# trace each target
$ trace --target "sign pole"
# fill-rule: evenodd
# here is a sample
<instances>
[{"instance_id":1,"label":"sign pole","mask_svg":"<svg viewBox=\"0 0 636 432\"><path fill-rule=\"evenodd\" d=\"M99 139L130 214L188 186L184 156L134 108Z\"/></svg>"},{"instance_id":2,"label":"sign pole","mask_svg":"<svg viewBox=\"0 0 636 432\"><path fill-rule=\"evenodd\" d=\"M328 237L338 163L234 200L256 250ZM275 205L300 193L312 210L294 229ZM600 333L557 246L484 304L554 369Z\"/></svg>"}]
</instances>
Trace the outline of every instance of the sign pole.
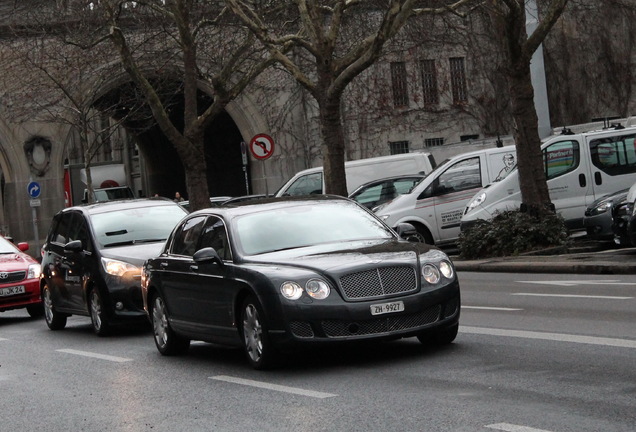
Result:
<instances>
[{"instance_id":1,"label":"sign pole","mask_svg":"<svg viewBox=\"0 0 636 432\"><path fill-rule=\"evenodd\" d=\"M249 186L249 182L247 168L248 163L247 150L247 144L243 141L241 141L240 145L242 157L242 167L244 174L246 190L246 195L250 195Z\"/></svg>"},{"instance_id":2,"label":"sign pole","mask_svg":"<svg viewBox=\"0 0 636 432\"><path fill-rule=\"evenodd\" d=\"M36 251L40 249L40 244L37 213L37 208L40 204L39 198L41 191L40 185L36 182L32 181L32 178L30 178L30 182L27 186L27 192L31 199L30 201L32 210L32 215L33 225L35 244Z\"/></svg>"},{"instance_id":3,"label":"sign pole","mask_svg":"<svg viewBox=\"0 0 636 432\"><path fill-rule=\"evenodd\" d=\"M263 162L263 176L265 183L265 188L266 196L269 196L266 169L265 160L272 156L275 147L273 139L269 135L263 134L257 134L251 139L250 144L250 151L255 159L259 160Z\"/></svg>"}]
</instances>

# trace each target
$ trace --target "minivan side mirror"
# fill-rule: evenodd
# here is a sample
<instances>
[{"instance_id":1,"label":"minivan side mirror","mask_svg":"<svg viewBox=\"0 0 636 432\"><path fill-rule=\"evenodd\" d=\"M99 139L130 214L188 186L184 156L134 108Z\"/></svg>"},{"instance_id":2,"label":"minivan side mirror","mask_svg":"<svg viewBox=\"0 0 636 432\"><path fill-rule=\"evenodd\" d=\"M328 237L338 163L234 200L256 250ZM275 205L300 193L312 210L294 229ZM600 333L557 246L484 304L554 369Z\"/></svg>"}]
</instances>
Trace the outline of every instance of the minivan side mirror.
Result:
<instances>
[{"instance_id":1,"label":"minivan side mirror","mask_svg":"<svg viewBox=\"0 0 636 432\"><path fill-rule=\"evenodd\" d=\"M83 247L82 242L81 240L75 240L65 244L64 248L64 252L77 253L79 253L83 251Z\"/></svg>"},{"instance_id":2,"label":"minivan side mirror","mask_svg":"<svg viewBox=\"0 0 636 432\"><path fill-rule=\"evenodd\" d=\"M223 262L215 249L211 247L207 247L197 251L193 256L193 260L199 265L216 263L222 266Z\"/></svg>"}]
</instances>

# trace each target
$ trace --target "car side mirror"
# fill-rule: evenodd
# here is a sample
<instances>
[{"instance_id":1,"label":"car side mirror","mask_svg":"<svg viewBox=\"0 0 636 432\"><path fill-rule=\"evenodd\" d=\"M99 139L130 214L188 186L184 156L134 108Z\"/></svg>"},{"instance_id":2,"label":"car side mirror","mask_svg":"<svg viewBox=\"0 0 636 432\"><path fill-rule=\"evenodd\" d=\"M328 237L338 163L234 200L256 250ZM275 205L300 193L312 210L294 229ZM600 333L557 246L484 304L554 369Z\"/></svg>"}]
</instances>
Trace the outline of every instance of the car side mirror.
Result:
<instances>
[{"instance_id":1,"label":"car side mirror","mask_svg":"<svg viewBox=\"0 0 636 432\"><path fill-rule=\"evenodd\" d=\"M65 244L64 248L64 252L75 253L79 253L83 251L83 247L82 242L81 240L75 240Z\"/></svg>"},{"instance_id":2,"label":"car side mirror","mask_svg":"<svg viewBox=\"0 0 636 432\"><path fill-rule=\"evenodd\" d=\"M416 242L420 241L417 235L417 230L412 224L403 222L398 224L395 228L395 230L399 236L401 238L408 241Z\"/></svg>"},{"instance_id":3,"label":"car side mirror","mask_svg":"<svg viewBox=\"0 0 636 432\"><path fill-rule=\"evenodd\" d=\"M199 265L216 263L222 266L223 262L219 255L215 249L211 247L207 247L197 251L193 256L193 260Z\"/></svg>"},{"instance_id":4,"label":"car side mirror","mask_svg":"<svg viewBox=\"0 0 636 432\"><path fill-rule=\"evenodd\" d=\"M28 243L24 242L19 242L17 246L20 251L24 252L28 250L29 248L29 247Z\"/></svg>"}]
</instances>

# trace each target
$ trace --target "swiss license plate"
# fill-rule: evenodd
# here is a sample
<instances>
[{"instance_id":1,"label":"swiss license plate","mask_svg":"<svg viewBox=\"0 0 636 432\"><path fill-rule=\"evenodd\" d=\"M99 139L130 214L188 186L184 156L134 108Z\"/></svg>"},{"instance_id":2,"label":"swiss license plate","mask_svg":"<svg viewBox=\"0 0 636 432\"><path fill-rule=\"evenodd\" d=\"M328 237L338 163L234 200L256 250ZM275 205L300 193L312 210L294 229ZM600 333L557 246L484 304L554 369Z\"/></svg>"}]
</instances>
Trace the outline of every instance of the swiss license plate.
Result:
<instances>
[{"instance_id":1,"label":"swiss license plate","mask_svg":"<svg viewBox=\"0 0 636 432\"><path fill-rule=\"evenodd\" d=\"M382 314L399 312L404 311L404 305L402 301L393 302L371 305L370 310L372 315L378 315Z\"/></svg>"},{"instance_id":2,"label":"swiss license plate","mask_svg":"<svg viewBox=\"0 0 636 432\"><path fill-rule=\"evenodd\" d=\"M25 287L23 286L15 286L11 287L7 287L0 289L0 297L2 297L14 295L21 294L25 293Z\"/></svg>"}]
</instances>

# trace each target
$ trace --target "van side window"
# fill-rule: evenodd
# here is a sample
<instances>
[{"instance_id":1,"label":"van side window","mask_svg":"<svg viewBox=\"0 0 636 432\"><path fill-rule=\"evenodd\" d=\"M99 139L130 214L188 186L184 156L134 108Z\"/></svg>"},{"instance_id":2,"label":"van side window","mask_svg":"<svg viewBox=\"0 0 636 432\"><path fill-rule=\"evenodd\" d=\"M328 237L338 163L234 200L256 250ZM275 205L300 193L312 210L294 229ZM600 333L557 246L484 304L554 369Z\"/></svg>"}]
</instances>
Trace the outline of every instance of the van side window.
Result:
<instances>
[{"instance_id":1,"label":"van side window","mask_svg":"<svg viewBox=\"0 0 636 432\"><path fill-rule=\"evenodd\" d=\"M578 141L559 141L547 147L543 151L543 160L545 173L548 180L559 176L574 170L579 166L580 156L580 151Z\"/></svg>"},{"instance_id":2,"label":"van side window","mask_svg":"<svg viewBox=\"0 0 636 432\"><path fill-rule=\"evenodd\" d=\"M636 154L635 143L636 134L617 136L591 140L590 147L592 157L592 161L595 167L611 176L632 173L636 172Z\"/></svg>"},{"instance_id":3,"label":"van side window","mask_svg":"<svg viewBox=\"0 0 636 432\"><path fill-rule=\"evenodd\" d=\"M293 183L290 186L284 194L285 195L296 196L316 194L322 194L322 172L317 172L319 173L314 173L305 175L299 178Z\"/></svg>"}]
</instances>

